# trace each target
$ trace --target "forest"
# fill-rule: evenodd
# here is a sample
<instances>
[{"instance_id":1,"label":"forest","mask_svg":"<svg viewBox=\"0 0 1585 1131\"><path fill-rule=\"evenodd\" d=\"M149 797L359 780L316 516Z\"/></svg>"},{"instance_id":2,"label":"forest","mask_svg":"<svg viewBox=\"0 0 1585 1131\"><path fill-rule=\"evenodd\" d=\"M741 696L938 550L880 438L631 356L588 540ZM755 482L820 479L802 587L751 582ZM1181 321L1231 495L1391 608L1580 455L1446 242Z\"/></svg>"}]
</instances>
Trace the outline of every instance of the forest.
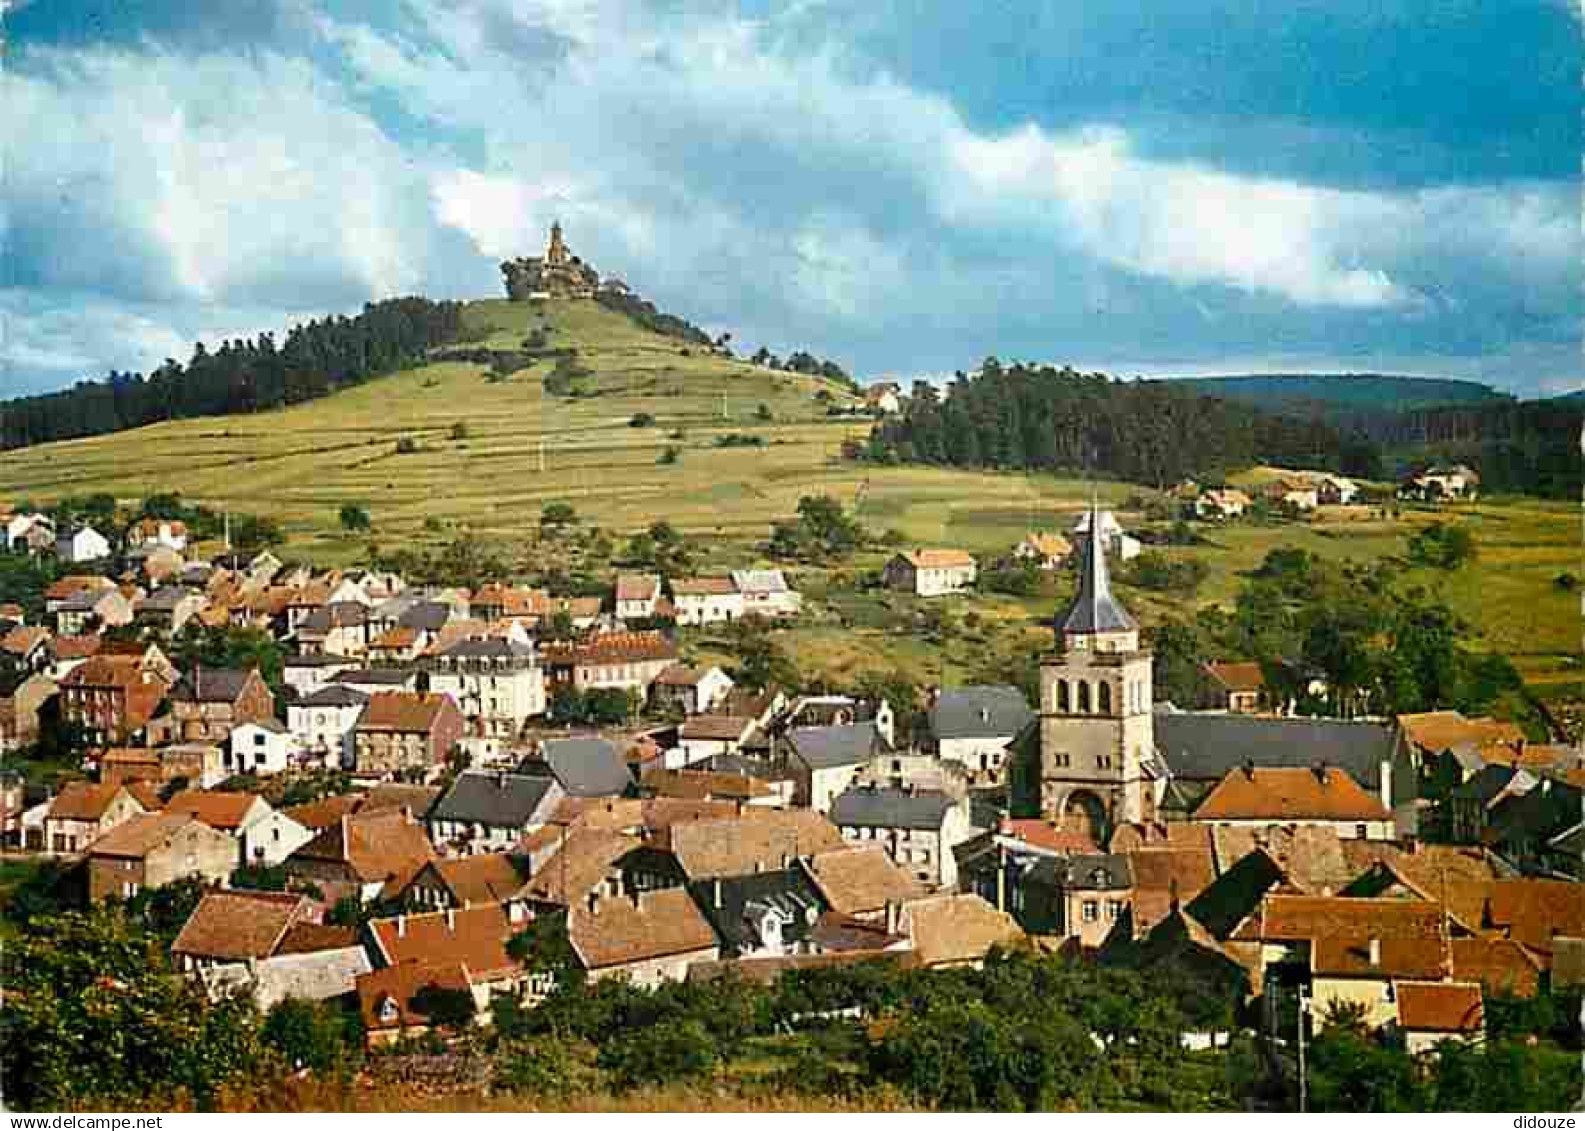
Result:
<instances>
[{"instance_id":1,"label":"forest","mask_svg":"<svg viewBox=\"0 0 1585 1131\"><path fill-rule=\"evenodd\" d=\"M84 381L67 390L0 403L0 448L7 449L104 434L178 418L262 411L310 400L420 362L431 348L457 340L462 330L460 303L408 297L368 304L355 316L329 316L292 327L279 345L269 331L252 338L225 341L213 352L200 342L185 366L171 358L149 374L112 372L101 381Z\"/></svg>"},{"instance_id":2,"label":"forest","mask_svg":"<svg viewBox=\"0 0 1585 1131\"><path fill-rule=\"evenodd\" d=\"M1212 483L1228 473L1261 464L1328 470L1364 479L1395 479L1429 463L1461 461L1477 468L1487 493L1522 493L1551 498L1577 497L1582 485L1577 448L1581 419L1580 407L1565 400L1526 402L1503 399L1398 410L1387 407L1310 408L1276 399L1266 408L1237 397L1203 394L1193 381L1121 381L1069 369L988 360L973 374L959 373L944 392L925 382L916 383L904 413L877 426L865 454L879 462L913 462L965 467L1095 473L1164 489L1186 477Z\"/></svg>"},{"instance_id":3,"label":"forest","mask_svg":"<svg viewBox=\"0 0 1585 1131\"><path fill-rule=\"evenodd\" d=\"M1326 422L1279 416L1238 402L1199 395L1177 384L1114 381L1101 374L1083 374L1069 368L1002 363L989 357L974 376L959 374L942 394L926 382L916 383L903 415L884 421L872 434L866 455L879 462L917 462L965 467L1093 473L1165 489L1186 477L1208 481L1258 463L1319 468L1370 479L1380 472L1380 454L1374 444L1348 437Z\"/></svg>"}]
</instances>

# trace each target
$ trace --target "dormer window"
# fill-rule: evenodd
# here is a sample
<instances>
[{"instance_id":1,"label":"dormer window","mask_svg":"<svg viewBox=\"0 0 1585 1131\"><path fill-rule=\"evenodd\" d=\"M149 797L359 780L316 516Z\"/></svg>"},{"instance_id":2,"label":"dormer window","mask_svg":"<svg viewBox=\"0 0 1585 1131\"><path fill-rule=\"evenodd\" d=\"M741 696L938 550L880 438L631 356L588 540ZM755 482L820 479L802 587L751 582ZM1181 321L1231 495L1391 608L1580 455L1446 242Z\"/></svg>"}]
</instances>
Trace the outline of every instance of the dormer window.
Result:
<instances>
[{"instance_id":1,"label":"dormer window","mask_svg":"<svg viewBox=\"0 0 1585 1131\"><path fill-rule=\"evenodd\" d=\"M381 999L378 1008L378 1015L381 1021L387 1023L393 1023L397 1021L399 1014L398 1006L393 998L388 996Z\"/></svg>"}]
</instances>

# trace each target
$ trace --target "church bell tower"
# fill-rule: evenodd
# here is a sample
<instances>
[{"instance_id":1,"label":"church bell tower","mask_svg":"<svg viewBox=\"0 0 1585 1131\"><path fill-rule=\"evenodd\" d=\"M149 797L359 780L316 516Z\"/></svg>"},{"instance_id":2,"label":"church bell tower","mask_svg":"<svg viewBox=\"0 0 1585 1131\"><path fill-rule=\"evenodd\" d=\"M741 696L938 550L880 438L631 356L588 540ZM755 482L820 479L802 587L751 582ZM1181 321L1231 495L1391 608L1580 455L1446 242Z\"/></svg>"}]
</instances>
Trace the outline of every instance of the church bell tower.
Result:
<instances>
[{"instance_id":1,"label":"church bell tower","mask_svg":"<svg viewBox=\"0 0 1585 1131\"><path fill-rule=\"evenodd\" d=\"M1100 513L1092 501L1076 597L1056 621L1056 649L1042 660L1040 672L1039 737L1039 805L1042 815L1088 830L1101 848L1118 823L1138 822L1147 817L1147 792L1142 766L1153 751L1152 652L1141 646L1138 625L1111 593Z\"/></svg>"}]
</instances>

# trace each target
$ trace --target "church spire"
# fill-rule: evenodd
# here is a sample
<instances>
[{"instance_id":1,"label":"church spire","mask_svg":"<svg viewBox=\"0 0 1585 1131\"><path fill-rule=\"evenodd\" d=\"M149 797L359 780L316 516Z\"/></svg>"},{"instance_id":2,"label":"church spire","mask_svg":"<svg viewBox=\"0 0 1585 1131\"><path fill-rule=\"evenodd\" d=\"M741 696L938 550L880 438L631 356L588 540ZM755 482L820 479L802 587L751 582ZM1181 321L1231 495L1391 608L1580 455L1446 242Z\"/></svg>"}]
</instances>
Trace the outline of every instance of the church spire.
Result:
<instances>
[{"instance_id":1,"label":"church spire","mask_svg":"<svg viewBox=\"0 0 1585 1131\"><path fill-rule=\"evenodd\" d=\"M1078 592L1057 626L1064 635L1086 635L1099 633L1136 631L1137 624L1111 593L1098 504L1092 496L1087 534L1084 540L1083 553Z\"/></svg>"}]
</instances>

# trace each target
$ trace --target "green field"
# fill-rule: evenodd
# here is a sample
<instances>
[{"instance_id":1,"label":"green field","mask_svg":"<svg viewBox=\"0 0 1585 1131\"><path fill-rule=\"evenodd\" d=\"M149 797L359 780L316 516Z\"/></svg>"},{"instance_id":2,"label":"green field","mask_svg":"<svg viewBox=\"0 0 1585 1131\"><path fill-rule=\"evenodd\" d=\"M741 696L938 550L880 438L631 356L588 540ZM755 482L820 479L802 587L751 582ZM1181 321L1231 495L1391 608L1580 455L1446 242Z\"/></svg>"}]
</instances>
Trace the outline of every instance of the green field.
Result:
<instances>
[{"instance_id":1,"label":"green field","mask_svg":"<svg viewBox=\"0 0 1585 1131\"><path fill-rule=\"evenodd\" d=\"M572 347L593 375L578 398L552 396L544 389L548 360L494 382L482 364L438 363L389 376L321 400L258 415L180 421L117 434L0 454L0 501L48 500L106 490L129 504L158 491L179 491L190 500L280 519L291 556L331 565L357 561L371 535L344 536L336 520L342 503L363 503L374 518L373 539L385 547L435 545L465 528L507 547L524 547L546 501L570 501L584 519L622 536L664 518L705 547L704 568L722 568L754 561L772 523L792 514L801 495L827 492L854 506L872 532L893 532L905 545L953 545L984 555L1003 554L1030 529L1067 528L1089 497L1090 484L1045 475L870 466L840 459L842 440L866 434L868 422L829 419L820 390L838 404L856 403L846 390L817 378L769 371L655 334L590 301L468 303L464 318L488 349L517 350L530 330L544 328L549 348ZM1210 545L1169 552L1202 557L1211 575L1193 603L1228 603L1247 572L1275 545L1296 545L1330 558L1400 556L1413 529L1440 518L1467 522L1480 542L1477 562L1449 576L1423 575L1472 626L1472 642L1502 650L1549 697L1581 698L1579 597L1552 584L1564 571L1582 575L1577 511L1568 504L1506 498L1440 510L1410 509L1389 520L1360 508L1327 508L1314 522L1205 528ZM948 604L980 622L932 644L917 638L915 612L899 599L851 591L851 580L878 567L885 555L869 552L833 578L807 572L798 581L813 594L807 626L791 633L806 670L832 674L894 665L922 680L964 677L990 651L1038 645L1051 602L977 596ZM1143 520L1123 504L1143 488L1103 482L1094 489L1133 528ZM1128 592L1125 597L1146 624L1180 608L1153 594ZM717 447L729 433L759 436L764 447ZM655 417L651 427L629 427L636 412ZM419 443L416 454L395 452L404 436ZM669 445L680 449L677 463L658 462ZM466 439L451 438L457 423L467 425Z\"/></svg>"}]
</instances>

